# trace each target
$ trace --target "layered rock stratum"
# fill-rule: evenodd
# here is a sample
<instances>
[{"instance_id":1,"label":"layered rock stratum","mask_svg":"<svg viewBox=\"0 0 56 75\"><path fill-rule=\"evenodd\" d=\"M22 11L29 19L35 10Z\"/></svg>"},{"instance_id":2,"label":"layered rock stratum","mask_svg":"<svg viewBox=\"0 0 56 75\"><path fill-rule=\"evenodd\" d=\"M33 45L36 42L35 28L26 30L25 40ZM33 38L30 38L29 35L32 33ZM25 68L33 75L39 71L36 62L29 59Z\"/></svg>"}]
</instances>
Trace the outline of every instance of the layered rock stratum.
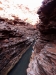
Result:
<instances>
[{"instance_id":1,"label":"layered rock stratum","mask_svg":"<svg viewBox=\"0 0 56 75\"><path fill-rule=\"evenodd\" d=\"M0 18L0 75L7 75L8 72L12 69L22 56L27 50L30 46L34 39L37 35L36 36L37 31L35 27L30 25L29 23L25 23L25 22L19 19L11 20L10 20L4 18Z\"/></svg>"},{"instance_id":2,"label":"layered rock stratum","mask_svg":"<svg viewBox=\"0 0 56 75\"><path fill-rule=\"evenodd\" d=\"M29 65L27 71L27 75L56 75L56 0L44 0L42 3L42 5L37 13L39 14L40 22L37 26L39 32L38 33L38 39L37 39L33 48L34 50L32 53L32 54Z\"/></svg>"},{"instance_id":3,"label":"layered rock stratum","mask_svg":"<svg viewBox=\"0 0 56 75\"><path fill-rule=\"evenodd\" d=\"M34 39L37 38L37 34L36 34L37 32L36 27L35 23L36 25L38 17L36 13L36 9L34 8L35 9L30 8L32 9L31 11L29 7L27 4L26 6L24 2L25 0L22 1L23 0L10 0L12 1L8 0L0 0L0 75L7 75L8 72L12 69L22 56L27 50L30 46ZM26 5L28 2L26 1ZM34 13L32 12L34 9ZM33 26L34 24L35 26Z\"/></svg>"}]
</instances>

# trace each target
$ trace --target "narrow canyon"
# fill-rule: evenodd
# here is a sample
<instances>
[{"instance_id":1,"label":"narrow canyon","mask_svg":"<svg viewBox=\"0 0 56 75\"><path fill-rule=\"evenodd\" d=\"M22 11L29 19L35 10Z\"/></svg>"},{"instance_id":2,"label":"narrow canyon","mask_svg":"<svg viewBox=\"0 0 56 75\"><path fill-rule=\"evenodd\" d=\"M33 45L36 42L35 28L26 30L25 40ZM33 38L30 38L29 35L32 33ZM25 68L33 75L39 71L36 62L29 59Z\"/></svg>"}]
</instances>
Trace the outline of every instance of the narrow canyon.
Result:
<instances>
[{"instance_id":1,"label":"narrow canyon","mask_svg":"<svg viewBox=\"0 0 56 75\"><path fill-rule=\"evenodd\" d=\"M18 0L13 1L13 0L9 1L11 0L0 0L0 75L56 75L56 0L39 0L43 3L39 3L41 4L39 5L37 1L33 0L34 1L29 2L29 4L28 2L28 0L26 1L26 5L25 3L24 5L24 1L18 2ZM31 8L29 8L31 4L31 3L32 2L32 4L33 4ZM17 70L17 72L15 72L15 67ZM22 2L23 4L20 3ZM34 6L35 3L35 8ZM37 6L38 4L39 6ZM28 6L27 4L28 3ZM20 71L21 70L23 71Z\"/></svg>"}]
</instances>

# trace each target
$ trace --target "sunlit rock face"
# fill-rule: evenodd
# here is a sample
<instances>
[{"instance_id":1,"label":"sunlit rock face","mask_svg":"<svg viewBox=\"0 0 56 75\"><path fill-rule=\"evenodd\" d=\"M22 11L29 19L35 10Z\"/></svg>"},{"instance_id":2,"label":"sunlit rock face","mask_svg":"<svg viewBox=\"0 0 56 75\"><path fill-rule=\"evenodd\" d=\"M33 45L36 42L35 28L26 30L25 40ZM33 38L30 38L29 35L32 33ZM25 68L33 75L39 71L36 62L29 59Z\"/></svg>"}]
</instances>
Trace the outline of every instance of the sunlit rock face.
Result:
<instances>
[{"instance_id":1,"label":"sunlit rock face","mask_svg":"<svg viewBox=\"0 0 56 75\"><path fill-rule=\"evenodd\" d=\"M33 41L33 40L37 38L37 34L36 34L37 32L36 25L34 24L38 23L38 15L36 14L37 12L36 7L38 10L39 3L37 7L37 5L35 1L36 0L31 1L33 0L29 1L31 0L0 0L0 75L7 75L8 72L12 69L22 56L27 50L30 46ZM30 25L35 25L33 26Z\"/></svg>"},{"instance_id":2,"label":"sunlit rock face","mask_svg":"<svg viewBox=\"0 0 56 75\"><path fill-rule=\"evenodd\" d=\"M14 20L15 17L13 16L15 16L23 20L24 21L29 23L33 25L39 22L39 19L37 13L36 15L37 11L37 10L41 4L42 0L40 0L36 2L36 0L22 0L24 1L20 0L10 0L12 1L8 0L0 0L0 16L6 18Z\"/></svg>"},{"instance_id":3,"label":"sunlit rock face","mask_svg":"<svg viewBox=\"0 0 56 75\"><path fill-rule=\"evenodd\" d=\"M0 0L0 75L7 75L8 72L12 69L22 56L27 50L30 46L33 41L33 40L37 38L37 34L35 33L38 33L36 27L36 25L34 24L38 23L39 19L37 13L36 15L37 11L36 9L38 9L41 2L40 3L39 5L39 1L37 6L37 3L34 1L36 0ZM39 0L41 1L42 1L43 0ZM30 26L33 25L35 26Z\"/></svg>"},{"instance_id":4,"label":"sunlit rock face","mask_svg":"<svg viewBox=\"0 0 56 75\"><path fill-rule=\"evenodd\" d=\"M28 65L29 68L27 70L27 75L56 75L56 0L44 0L42 5L37 13L39 14L40 22L37 26L39 33L38 31L39 36L38 34L38 39L37 39L33 48L34 50L31 57L29 67Z\"/></svg>"},{"instance_id":5,"label":"sunlit rock face","mask_svg":"<svg viewBox=\"0 0 56 75\"><path fill-rule=\"evenodd\" d=\"M20 20L16 20L12 21L11 19L11 21L6 19L0 18L0 75L7 75L8 72L12 69L22 56L28 49L33 41L37 36L37 34L36 36L37 30L32 26L28 23L26 24L24 21Z\"/></svg>"}]
</instances>

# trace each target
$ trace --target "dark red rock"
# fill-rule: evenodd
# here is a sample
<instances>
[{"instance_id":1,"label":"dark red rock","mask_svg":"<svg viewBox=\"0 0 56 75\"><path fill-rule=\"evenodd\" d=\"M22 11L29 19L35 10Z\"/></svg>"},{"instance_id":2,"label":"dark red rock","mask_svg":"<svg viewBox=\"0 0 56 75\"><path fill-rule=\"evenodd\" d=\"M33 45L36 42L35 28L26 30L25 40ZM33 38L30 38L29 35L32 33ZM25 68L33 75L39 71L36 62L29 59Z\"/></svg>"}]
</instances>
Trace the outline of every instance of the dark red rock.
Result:
<instances>
[{"instance_id":1,"label":"dark red rock","mask_svg":"<svg viewBox=\"0 0 56 75\"><path fill-rule=\"evenodd\" d=\"M27 75L56 75L56 0L44 0L43 3L38 12L40 20L40 22L37 26L38 31L38 35L39 35L37 40L34 46L34 53L33 51L32 56L30 62L29 67L27 71Z\"/></svg>"},{"instance_id":2,"label":"dark red rock","mask_svg":"<svg viewBox=\"0 0 56 75\"><path fill-rule=\"evenodd\" d=\"M41 18L41 23L39 25L39 29L41 32L42 33L46 33L44 34L49 33L55 33L56 31L56 21L55 23L56 19L56 0L44 0L43 3L42 8L41 6L38 12L40 20Z\"/></svg>"}]
</instances>

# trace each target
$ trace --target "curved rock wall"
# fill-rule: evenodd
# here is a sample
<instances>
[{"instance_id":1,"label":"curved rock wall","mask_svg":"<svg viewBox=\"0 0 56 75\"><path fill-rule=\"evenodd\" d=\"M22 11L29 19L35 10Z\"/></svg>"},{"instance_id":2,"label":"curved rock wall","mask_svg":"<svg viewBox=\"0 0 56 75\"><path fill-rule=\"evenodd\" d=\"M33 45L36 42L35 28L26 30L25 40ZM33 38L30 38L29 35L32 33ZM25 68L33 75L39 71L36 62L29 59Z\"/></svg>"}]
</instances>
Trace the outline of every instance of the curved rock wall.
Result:
<instances>
[{"instance_id":1,"label":"curved rock wall","mask_svg":"<svg viewBox=\"0 0 56 75\"><path fill-rule=\"evenodd\" d=\"M32 54L29 65L27 71L27 75L56 75L56 0L44 0L42 5L37 13L39 14L40 22L37 26L37 27L39 31L38 32L38 39L37 39L33 49L34 49L34 52Z\"/></svg>"}]
</instances>

